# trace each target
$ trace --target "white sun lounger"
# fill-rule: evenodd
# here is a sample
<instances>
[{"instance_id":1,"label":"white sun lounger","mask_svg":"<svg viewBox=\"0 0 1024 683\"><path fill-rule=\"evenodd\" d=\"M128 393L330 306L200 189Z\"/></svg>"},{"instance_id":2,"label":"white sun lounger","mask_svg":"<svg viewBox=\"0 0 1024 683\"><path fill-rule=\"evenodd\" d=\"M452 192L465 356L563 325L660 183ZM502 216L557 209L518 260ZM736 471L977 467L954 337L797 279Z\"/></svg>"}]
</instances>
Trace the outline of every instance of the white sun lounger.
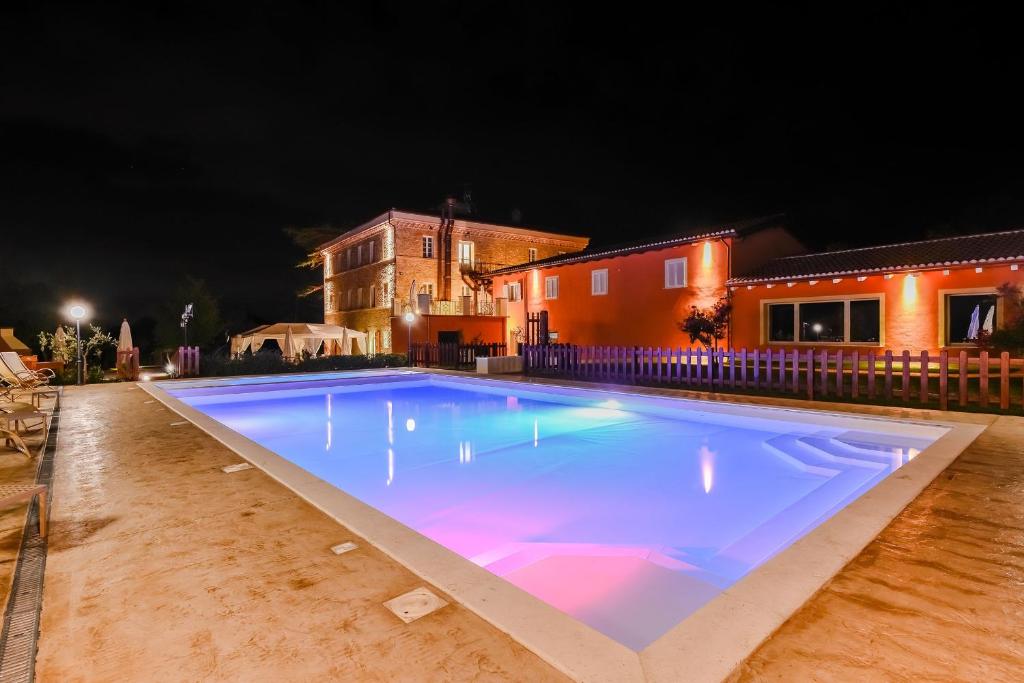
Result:
<instances>
[{"instance_id":1,"label":"white sun lounger","mask_svg":"<svg viewBox=\"0 0 1024 683\"><path fill-rule=\"evenodd\" d=\"M0 352L0 375L9 381L13 381L27 387L48 384L55 374L49 367L39 371L30 370L15 351Z\"/></svg>"}]
</instances>

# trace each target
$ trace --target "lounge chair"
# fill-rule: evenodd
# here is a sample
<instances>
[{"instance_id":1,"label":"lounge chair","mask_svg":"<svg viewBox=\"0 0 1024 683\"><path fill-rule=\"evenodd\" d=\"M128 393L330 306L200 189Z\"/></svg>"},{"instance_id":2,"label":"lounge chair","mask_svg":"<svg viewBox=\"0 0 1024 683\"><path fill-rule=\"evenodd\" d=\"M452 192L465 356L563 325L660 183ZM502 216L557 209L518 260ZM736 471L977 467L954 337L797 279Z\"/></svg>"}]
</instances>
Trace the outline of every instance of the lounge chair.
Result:
<instances>
[{"instance_id":1,"label":"lounge chair","mask_svg":"<svg viewBox=\"0 0 1024 683\"><path fill-rule=\"evenodd\" d=\"M5 508L13 504L24 502L31 503L33 498L38 498L38 515L39 533L42 538L47 538L47 486L42 484L29 484L0 484L0 509Z\"/></svg>"},{"instance_id":2,"label":"lounge chair","mask_svg":"<svg viewBox=\"0 0 1024 683\"><path fill-rule=\"evenodd\" d=\"M13 362L7 357L9 352L1 352L0 357L0 393L7 395L13 400L17 399L18 395L31 394L34 405L39 406L41 398L52 398L58 403L60 394L59 389L48 386L49 379L54 375L48 368L49 376L44 373L34 373L24 366L17 354L12 354L23 371L17 370L12 367Z\"/></svg>"},{"instance_id":3,"label":"lounge chair","mask_svg":"<svg viewBox=\"0 0 1024 683\"><path fill-rule=\"evenodd\" d=\"M43 429L43 443L45 444L48 428L47 413L37 410L35 406L22 402L10 402L0 400L0 430L3 434L5 444L10 445L12 441L17 449L30 456L28 450L18 433Z\"/></svg>"},{"instance_id":4,"label":"lounge chair","mask_svg":"<svg viewBox=\"0 0 1024 683\"><path fill-rule=\"evenodd\" d=\"M30 397L32 404L42 410L42 398L53 398L55 406L59 402L60 394L59 388L46 386L29 387L18 384L13 384L6 378L0 376L0 403L5 402L18 402L26 396Z\"/></svg>"},{"instance_id":5,"label":"lounge chair","mask_svg":"<svg viewBox=\"0 0 1024 683\"><path fill-rule=\"evenodd\" d=\"M7 378L13 377L14 380L24 385L33 386L39 386L47 384L56 376L52 369L46 368L39 371L30 370L15 351L0 352L0 376Z\"/></svg>"},{"instance_id":6,"label":"lounge chair","mask_svg":"<svg viewBox=\"0 0 1024 683\"><path fill-rule=\"evenodd\" d=\"M28 446L20 435L15 431L3 428L0 428L0 439L5 447L13 449L20 452L30 459L34 456Z\"/></svg>"}]
</instances>

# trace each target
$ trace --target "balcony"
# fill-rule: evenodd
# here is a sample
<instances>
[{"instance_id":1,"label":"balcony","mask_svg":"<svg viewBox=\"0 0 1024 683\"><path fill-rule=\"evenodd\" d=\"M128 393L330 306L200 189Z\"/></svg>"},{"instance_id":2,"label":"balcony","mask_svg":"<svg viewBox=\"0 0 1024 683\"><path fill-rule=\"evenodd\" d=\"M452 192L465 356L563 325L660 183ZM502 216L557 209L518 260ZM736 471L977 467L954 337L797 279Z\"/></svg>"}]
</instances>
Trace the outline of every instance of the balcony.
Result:
<instances>
[{"instance_id":1,"label":"balcony","mask_svg":"<svg viewBox=\"0 0 1024 683\"><path fill-rule=\"evenodd\" d=\"M394 299L392 307L392 315L399 316L410 310L420 314L443 316L452 315L498 316L506 316L506 300L501 298L490 301L477 301L474 308L473 296L465 296L452 300L436 300L422 295L419 301L411 305L408 299L400 300Z\"/></svg>"}]
</instances>

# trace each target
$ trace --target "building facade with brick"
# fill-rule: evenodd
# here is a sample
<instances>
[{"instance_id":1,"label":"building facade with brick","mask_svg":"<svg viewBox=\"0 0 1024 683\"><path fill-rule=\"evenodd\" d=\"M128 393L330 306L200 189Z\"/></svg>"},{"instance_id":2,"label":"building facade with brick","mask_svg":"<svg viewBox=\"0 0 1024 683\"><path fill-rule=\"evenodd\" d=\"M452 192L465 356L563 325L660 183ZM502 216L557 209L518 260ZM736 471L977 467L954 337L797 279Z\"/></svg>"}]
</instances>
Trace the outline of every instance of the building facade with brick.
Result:
<instances>
[{"instance_id":1,"label":"building facade with brick","mask_svg":"<svg viewBox=\"0 0 1024 683\"><path fill-rule=\"evenodd\" d=\"M449 214L433 215L391 210L347 231L318 248L323 262L324 321L368 333L367 353L392 352L396 341L403 351L405 339L394 339L404 324L400 316L409 309L421 316L448 317L421 326L433 331L432 337L421 341L450 340L452 335L469 342L484 330L498 329L491 325L472 324L475 317L499 315L500 302L495 302L489 272L509 266L582 250L588 245L588 238L462 219Z\"/></svg>"}]
</instances>

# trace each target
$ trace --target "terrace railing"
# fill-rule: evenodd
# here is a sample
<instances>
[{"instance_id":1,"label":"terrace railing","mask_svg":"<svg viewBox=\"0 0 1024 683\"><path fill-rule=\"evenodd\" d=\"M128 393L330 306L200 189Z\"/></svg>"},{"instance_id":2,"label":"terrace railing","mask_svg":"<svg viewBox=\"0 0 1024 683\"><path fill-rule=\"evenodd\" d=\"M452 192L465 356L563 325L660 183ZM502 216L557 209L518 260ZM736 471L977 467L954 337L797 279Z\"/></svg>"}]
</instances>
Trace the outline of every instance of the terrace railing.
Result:
<instances>
[{"instance_id":1,"label":"terrace railing","mask_svg":"<svg viewBox=\"0 0 1024 683\"><path fill-rule=\"evenodd\" d=\"M972 357L967 351L912 354L908 351L869 353L809 349L799 350L694 349L553 344L522 346L525 374L615 383L674 386L710 391L732 391L787 395L812 400L837 400L915 404L921 407L954 408L979 408L983 410L1020 411L1024 406L1024 359L1011 359L1007 352L993 354L983 351Z\"/></svg>"},{"instance_id":2,"label":"terrace railing","mask_svg":"<svg viewBox=\"0 0 1024 683\"><path fill-rule=\"evenodd\" d=\"M410 355L410 364L419 367L442 367L460 369L466 369L475 368L476 357L502 356L507 354L507 346L503 343L481 344L468 344L446 343L437 344L421 343L414 343L411 348Z\"/></svg>"}]
</instances>

